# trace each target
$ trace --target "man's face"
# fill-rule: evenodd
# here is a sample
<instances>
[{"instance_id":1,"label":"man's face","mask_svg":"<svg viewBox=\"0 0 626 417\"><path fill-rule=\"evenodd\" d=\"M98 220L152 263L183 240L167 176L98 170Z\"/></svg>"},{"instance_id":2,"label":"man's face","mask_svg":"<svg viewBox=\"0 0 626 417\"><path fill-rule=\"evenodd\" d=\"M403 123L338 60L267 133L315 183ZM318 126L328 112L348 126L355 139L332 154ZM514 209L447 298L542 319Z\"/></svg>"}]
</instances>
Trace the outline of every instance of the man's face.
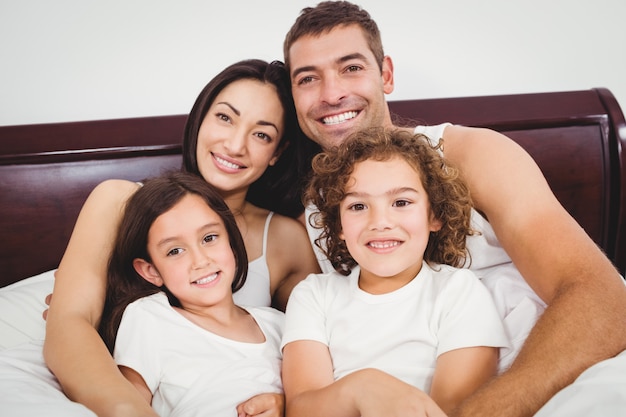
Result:
<instances>
[{"instance_id":1,"label":"man's face","mask_svg":"<svg viewBox=\"0 0 626 417\"><path fill-rule=\"evenodd\" d=\"M293 96L300 125L306 135L326 149L343 142L352 132L372 126L391 126L391 121L384 95L393 92L393 72L391 60L385 56L382 73L368 45L361 29L356 25L338 26L329 32L316 36L305 36L294 42L289 51Z\"/></svg>"}]
</instances>

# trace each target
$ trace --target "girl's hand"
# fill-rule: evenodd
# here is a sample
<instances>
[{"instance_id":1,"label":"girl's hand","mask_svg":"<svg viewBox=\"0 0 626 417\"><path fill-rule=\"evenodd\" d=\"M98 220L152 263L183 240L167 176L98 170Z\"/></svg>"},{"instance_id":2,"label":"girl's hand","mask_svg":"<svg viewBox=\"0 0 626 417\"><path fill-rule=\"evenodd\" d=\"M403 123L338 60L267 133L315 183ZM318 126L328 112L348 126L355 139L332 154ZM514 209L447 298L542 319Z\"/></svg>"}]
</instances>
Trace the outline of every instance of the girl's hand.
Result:
<instances>
[{"instance_id":1,"label":"girl's hand","mask_svg":"<svg viewBox=\"0 0 626 417\"><path fill-rule=\"evenodd\" d=\"M266 393L257 395L238 405L237 408L238 417L284 417L284 408L285 402L283 394L269 393Z\"/></svg>"}]
</instances>

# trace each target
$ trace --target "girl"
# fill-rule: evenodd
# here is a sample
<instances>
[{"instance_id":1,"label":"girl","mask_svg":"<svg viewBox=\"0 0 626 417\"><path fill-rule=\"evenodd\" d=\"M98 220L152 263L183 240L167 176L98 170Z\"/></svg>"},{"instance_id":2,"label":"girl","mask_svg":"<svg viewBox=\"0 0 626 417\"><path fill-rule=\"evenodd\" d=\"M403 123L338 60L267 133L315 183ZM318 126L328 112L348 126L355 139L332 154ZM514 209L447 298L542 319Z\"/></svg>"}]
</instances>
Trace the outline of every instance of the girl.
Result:
<instances>
[{"instance_id":1,"label":"girl","mask_svg":"<svg viewBox=\"0 0 626 417\"><path fill-rule=\"evenodd\" d=\"M107 299L100 328L104 340L111 349L123 375L133 384L160 416L230 416L245 415L245 400L265 392L282 393L279 346L284 314L270 307L237 307L232 294L244 285L248 266L245 245L233 216L217 191L199 177L179 172L149 180L129 200L119 228L109 265ZM274 415L281 415L280 410L274 410Z\"/></svg>"},{"instance_id":2,"label":"girl","mask_svg":"<svg viewBox=\"0 0 626 417\"><path fill-rule=\"evenodd\" d=\"M452 410L466 397L496 373L499 347L509 346L504 329L489 293L468 269L456 269L466 261L465 239L472 231L470 224L471 202L467 187L423 137L402 131L376 128L356 133L345 143L314 157L313 176L305 197L320 211L309 220L323 230L317 242L337 271L309 276L294 289L288 305L283 343L283 379L287 403L287 414L300 417L319 415L363 416L427 415L441 416Z\"/></svg>"},{"instance_id":3,"label":"girl","mask_svg":"<svg viewBox=\"0 0 626 417\"><path fill-rule=\"evenodd\" d=\"M243 236L250 265L249 278L243 288L235 293L237 303L247 305L272 305L282 309L293 286L310 272L317 272L319 268L305 230L297 220L281 215L272 215L272 211L287 207L285 214L296 215L301 208L300 197L299 174L294 167L307 166L298 160L299 133L290 91L289 77L282 63L247 60L229 66L208 83L198 97L190 113L184 132L183 152L184 170L198 175L217 188L233 213ZM96 330L102 313L106 291L107 264L126 201L140 188L137 183L121 180L109 180L97 186L85 202L56 275L54 292L48 313L44 354L48 366L58 379L67 397L87 406L99 416L154 416L154 412L135 392L121 375ZM259 405L263 409L274 406L276 399L270 395L268 403Z\"/></svg>"}]
</instances>

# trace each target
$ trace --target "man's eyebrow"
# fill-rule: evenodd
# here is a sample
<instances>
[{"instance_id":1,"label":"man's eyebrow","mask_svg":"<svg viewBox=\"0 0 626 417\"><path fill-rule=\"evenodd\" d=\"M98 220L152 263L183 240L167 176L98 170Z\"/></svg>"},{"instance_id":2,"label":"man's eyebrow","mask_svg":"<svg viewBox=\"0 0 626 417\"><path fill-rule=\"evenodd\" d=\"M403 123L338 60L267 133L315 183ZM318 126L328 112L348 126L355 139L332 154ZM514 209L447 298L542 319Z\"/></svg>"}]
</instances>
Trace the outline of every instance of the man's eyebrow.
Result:
<instances>
[{"instance_id":1,"label":"man's eyebrow","mask_svg":"<svg viewBox=\"0 0 626 417\"><path fill-rule=\"evenodd\" d=\"M335 64L341 64L348 61L356 59L360 60L367 61L366 56L360 53L356 52L351 54L346 55L339 58L335 61ZM305 66L297 68L292 72L291 77L294 78L301 73L311 71L315 71L317 67L313 65L308 65L310 66Z\"/></svg>"}]
</instances>

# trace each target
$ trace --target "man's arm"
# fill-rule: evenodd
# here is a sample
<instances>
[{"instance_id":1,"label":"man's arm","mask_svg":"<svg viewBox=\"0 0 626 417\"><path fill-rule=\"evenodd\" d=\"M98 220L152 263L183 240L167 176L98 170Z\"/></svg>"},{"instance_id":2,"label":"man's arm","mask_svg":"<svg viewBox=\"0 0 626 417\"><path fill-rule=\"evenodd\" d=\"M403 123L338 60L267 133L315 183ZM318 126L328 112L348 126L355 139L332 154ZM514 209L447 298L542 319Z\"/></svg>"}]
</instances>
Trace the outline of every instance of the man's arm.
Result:
<instances>
[{"instance_id":1,"label":"man's arm","mask_svg":"<svg viewBox=\"0 0 626 417\"><path fill-rule=\"evenodd\" d=\"M99 416L156 416L155 412L129 381L124 378L96 330L101 316L106 290L107 264L126 200L137 188L136 184L125 181L107 181L95 188L82 208L67 248L55 277L54 291L47 317L44 353L47 364L58 379L69 398L83 404L94 411Z\"/></svg>"},{"instance_id":2,"label":"man's arm","mask_svg":"<svg viewBox=\"0 0 626 417\"><path fill-rule=\"evenodd\" d=\"M570 383L584 370L599 361L613 356L626 348L626 289L619 274L605 255L560 204L550 189L538 166L522 148L510 139L490 130L453 126L446 129L444 137L444 153L449 160L460 168L469 185L476 208L487 217L500 241L527 282L549 306L533 329L511 368L501 376L485 386L467 401L455 416L478 415L518 416L532 415L557 392Z\"/></svg>"}]
</instances>

